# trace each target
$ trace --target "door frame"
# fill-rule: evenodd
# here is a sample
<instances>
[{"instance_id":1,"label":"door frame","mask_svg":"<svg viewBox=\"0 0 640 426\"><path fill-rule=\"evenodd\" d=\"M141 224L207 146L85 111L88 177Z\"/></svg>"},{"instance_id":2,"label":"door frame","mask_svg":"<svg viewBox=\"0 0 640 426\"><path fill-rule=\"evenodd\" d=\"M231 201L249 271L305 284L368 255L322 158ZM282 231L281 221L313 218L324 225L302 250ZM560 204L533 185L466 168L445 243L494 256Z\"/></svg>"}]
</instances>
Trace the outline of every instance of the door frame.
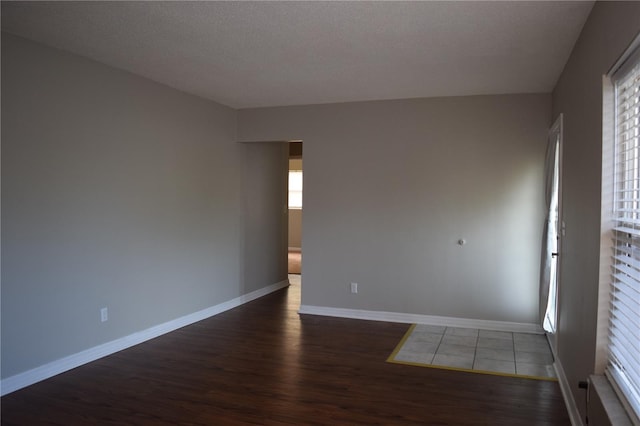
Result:
<instances>
[{"instance_id":1,"label":"door frame","mask_svg":"<svg viewBox=\"0 0 640 426\"><path fill-rule=\"evenodd\" d=\"M563 114L560 113L549 130L547 141L549 141L553 138L557 137L558 142L557 155L557 161L558 165L557 172L558 189L557 194L558 215L557 224L557 247L556 266L555 289L556 307L554 323L555 323L555 329L553 333L549 333L550 335L549 341L554 351L557 349L557 332L559 327L560 313L560 294L562 271L562 243L565 233L566 225L563 218L563 193L562 189L563 165L563 135L564 121Z\"/></svg>"}]
</instances>

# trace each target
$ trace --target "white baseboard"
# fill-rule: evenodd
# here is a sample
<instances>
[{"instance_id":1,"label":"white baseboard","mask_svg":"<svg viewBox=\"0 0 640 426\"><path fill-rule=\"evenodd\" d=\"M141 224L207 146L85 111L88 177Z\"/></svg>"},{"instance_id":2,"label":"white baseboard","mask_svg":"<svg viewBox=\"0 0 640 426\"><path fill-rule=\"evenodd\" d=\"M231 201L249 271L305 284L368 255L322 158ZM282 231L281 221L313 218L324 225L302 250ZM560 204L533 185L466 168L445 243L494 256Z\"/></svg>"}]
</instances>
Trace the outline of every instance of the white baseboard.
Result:
<instances>
[{"instance_id":1,"label":"white baseboard","mask_svg":"<svg viewBox=\"0 0 640 426\"><path fill-rule=\"evenodd\" d=\"M413 323L468 328L476 328L489 330L543 334L542 328L536 324L472 319L449 317L415 314L391 312L348 309L305 305L300 305L299 314L307 314L358 319L391 322L408 323Z\"/></svg>"},{"instance_id":2,"label":"white baseboard","mask_svg":"<svg viewBox=\"0 0 640 426\"><path fill-rule=\"evenodd\" d=\"M562 394L569 416L572 426L584 426L582 419L574 398L567 378L561 363L558 357L554 347L550 344L554 359L554 364L553 364Z\"/></svg>"},{"instance_id":3,"label":"white baseboard","mask_svg":"<svg viewBox=\"0 0 640 426\"><path fill-rule=\"evenodd\" d=\"M88 349L7 378L0 381L0 392L2 396L80 366L128 348L170 332L229 310L288 286L290 281L285 280L240 296L233 299L138 332Z\"/></svg>"}]
</instances>

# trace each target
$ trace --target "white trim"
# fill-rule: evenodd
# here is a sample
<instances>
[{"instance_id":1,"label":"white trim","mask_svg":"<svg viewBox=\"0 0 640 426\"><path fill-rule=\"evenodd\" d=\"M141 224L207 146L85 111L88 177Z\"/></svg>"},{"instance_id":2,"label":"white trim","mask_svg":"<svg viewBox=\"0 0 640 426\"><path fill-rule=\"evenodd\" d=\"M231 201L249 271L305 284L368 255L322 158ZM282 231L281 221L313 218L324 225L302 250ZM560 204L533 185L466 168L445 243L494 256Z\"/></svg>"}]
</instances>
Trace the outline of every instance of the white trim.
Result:
<instances>
[{"instance_id":1,"label":"white trim","mask_svg":"<svg viewBox=\"0 0 640 426\"><path fill-rule=\"evenodd\" d=\"M612 368L607 368L605 371L604 376L610 387L613 394L612 398L616 400L618 404L625 412L626 418L636 426L640 426L640 419L637 415L636 412L628 398L625 392L622 391L622 385L626 385L624 378L619 377L619 372ZM612 422L613 425L618 426L618 423ZM601 401L604 406L604 401ZM609 412L607 412L608 416Z\"/></svg>"},{"instance_id":2,"label":"white trim","mask_svg":"<svg viewBox=\"0 0 640 426\"><path fill-rule=\"evenodd\" d=\"M615 92L613 84L609 77L603 75L602 82L603 90L602 97L603 101L602 122L602 157L601 180L601 214L600 237L599 272L596 332L595 362L594 373L598 375L604 374L609 358L609 328L611 273L614 235L613 230L615 223L613 211L614 201L614 168L615 113Z\"/></svg>"},{"instance_id":3,"label":"white trim","mask_svg":"<svg viewBox=\"0 0 640 426\"><path fill-rule=\"evenodd\" d=\"M38 382L109 355L131 347L157 337L239 306L278 290L290 285L288 279L240 296L233 299L181 317L106 343L88 349L4 379L0 381L0 392L2 396Z\"/></svg>"},{"instance_id":4,"label":"white trim","mask_svg":"<svg viewBox=\"0 0 640 426\"><path fill-rule=\"evenodd\" d=\"M569 416L572 426L584 426L581 416L572 393L571 388L561 363L557 355L557 353L554 347L550 345L555 363L553 364L563 397Z\"/></svg>"},{"instance_id":5,"label":"white trim","mask_svg":"<svg viewBox=\"0 0 640 426\"><path fill-rule=\"evenodd\" d=\"M615 79L619 79L624 78L626 74L630 71L636 61L640 60L640 32L629 45L610 70L607 75Z\"/></svg>"},{"instance_id":6,"label":"white trim","mask_svg":"<svg viewBox=\"0 0 640 426\"><path fill-rule=\"evenodd\" d=\"M634 413L630 406L626 405L624 397L619 397L615 381L610 381L606 375L590 375L590 387L597 395L601 405L610 423L617 426L629 426L638 425L639 423L637 418L633 420L628 415Z\"/></svg>"},{"instance_id":7,"label":"white trim","mask_svg":"<svg viewBox=\"0 0 640 426\"><path fill-rule=\"evenodd\" d=\"M358 319L390 322L407 323L414 323L469 328L476 328L489 330L530 333L536 333L543 334L543 331L539 324L472 319L449 317L404 313L337 308L306 305L300 305L299 314L306 314Z\"/></svg>"}]
</instances>

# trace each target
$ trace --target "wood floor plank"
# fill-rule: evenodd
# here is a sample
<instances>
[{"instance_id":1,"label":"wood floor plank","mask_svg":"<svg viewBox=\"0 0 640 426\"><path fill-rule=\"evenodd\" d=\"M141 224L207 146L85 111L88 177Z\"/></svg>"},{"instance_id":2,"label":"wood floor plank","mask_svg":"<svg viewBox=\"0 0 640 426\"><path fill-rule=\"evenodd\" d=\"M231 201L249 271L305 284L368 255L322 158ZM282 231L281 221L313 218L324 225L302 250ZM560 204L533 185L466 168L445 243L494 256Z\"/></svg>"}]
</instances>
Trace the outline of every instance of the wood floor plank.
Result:
<instances>
[{"instance_id":1,"label":"wood floor plank","mask_svg":"<svg viewBox=\"0 0 640 426\"><path fill-rule=\"evenodd\" d=\"M240 307L112 355L5 396L1 401L2 425L34 425L45 424L68 425L106 424L115 425L360 425L570 425L558 383L460 372L385 363L386 359L407 330L409 325L296 314L300 301L300 287L292 286Z\"/></svg>"}]
</instances>

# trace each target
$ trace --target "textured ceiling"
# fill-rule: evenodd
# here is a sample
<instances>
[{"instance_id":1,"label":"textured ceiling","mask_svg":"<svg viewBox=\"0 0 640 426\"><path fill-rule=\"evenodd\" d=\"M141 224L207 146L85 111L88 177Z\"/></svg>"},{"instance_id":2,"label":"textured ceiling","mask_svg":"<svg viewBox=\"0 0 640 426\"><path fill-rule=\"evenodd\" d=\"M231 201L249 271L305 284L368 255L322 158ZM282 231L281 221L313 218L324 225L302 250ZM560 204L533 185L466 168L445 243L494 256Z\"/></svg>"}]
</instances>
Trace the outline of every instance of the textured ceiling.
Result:
<instances>
[{"instance_id":1,"label":"textured ceiling","mask_svg":"<svg viewBox=\"0 0 640 426\"><path fill-rule=\"evenodd\" d=\"M552 90L594 2L522 2L119 2L2 2L2 30L73 52L235 108L440 96L548 92Z\"/></svg>"}]
</instances>

